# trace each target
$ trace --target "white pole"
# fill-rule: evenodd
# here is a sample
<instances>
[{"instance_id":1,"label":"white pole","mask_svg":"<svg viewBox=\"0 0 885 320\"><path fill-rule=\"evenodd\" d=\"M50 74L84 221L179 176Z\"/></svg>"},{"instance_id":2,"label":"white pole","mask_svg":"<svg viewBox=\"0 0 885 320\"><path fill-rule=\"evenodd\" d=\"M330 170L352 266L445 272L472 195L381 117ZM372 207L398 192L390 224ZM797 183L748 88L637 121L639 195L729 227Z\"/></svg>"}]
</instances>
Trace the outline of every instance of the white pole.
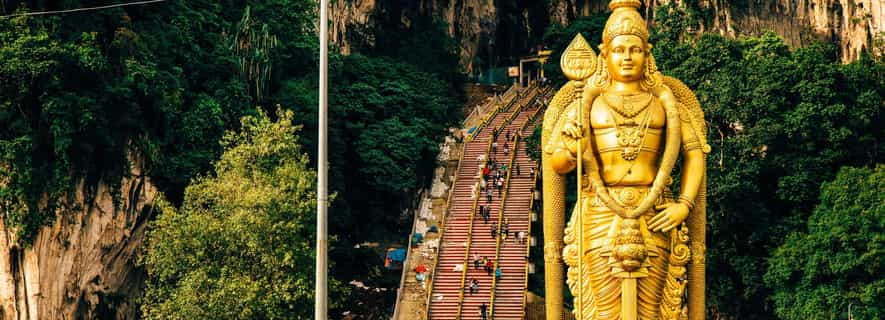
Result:
<instances>
[{"instance_id":1,"label":"white pole","mask_svg":"<svg viewBox=\"0 0 885 320\"><path fill-rule=\"evenodd\" d=\"M328 192L327 128L328 124L327 112L328 92L328 29L328 0L320 0L320 37L319 96L318 157L317 164L318 168L317 215L317 232L315 302L315 320L326 320L328 316L327 271L328 230L327 226Z\"/></svg>"}]
</instances>

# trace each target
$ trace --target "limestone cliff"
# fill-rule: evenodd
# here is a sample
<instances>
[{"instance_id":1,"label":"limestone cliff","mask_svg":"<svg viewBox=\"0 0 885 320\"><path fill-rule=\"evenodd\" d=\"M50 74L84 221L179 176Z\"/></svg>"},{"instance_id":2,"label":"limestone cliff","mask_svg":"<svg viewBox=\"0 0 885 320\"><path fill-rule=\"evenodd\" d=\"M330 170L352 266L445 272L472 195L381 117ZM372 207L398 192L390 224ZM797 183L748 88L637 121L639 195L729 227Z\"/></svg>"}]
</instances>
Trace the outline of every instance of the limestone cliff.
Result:
<instances>
[{"instance_id":1,"label":"limestone cliff","mask_svg":"<svg viewBox=\"0 0 885 320\"><path fill-rule=\"evenodd\" d=\"M337 44L343 54L349 54L356 48L367 46L372 46L374 43L373 29L375 24L374 14L377 3L375 0L354 0L350 1L336 1L332 3L329 12L329 19L331 24L329 30L330 33L329 40L333 43Z\"/></svg>"},{"instance_id":2,"label":"limestone cliff","mask_svg":"<svg viewBox=\"0 0 885 320\"><path fill-rule=\"evenodd\" d=\"M752 0L742 1L716 0L703 0L698 5L703 9L709 9L714 15L712 23L706 27L726 35L733 36L747 34L757 34L767 30L773 30L779 34L792 46L802 46L814 39L836 42L840 45L843 62L857 60L864 50L881 56L882 45L876 43L885 40L885 3L881 0L787 0L765 1Z\"/></svg>"},{"instance_id":3,"label":"limestone cliff","mask_svg":"<svg viewBox=\"0 0 885 320\"><path fill-rule=\"evenodd\" d=\"M390 18L391 14L398 15L399 23L404 26L408 26L411 20L417 17L432 17L446 21L448 25L448 34L459 40L461 64L469 67L472 57L478 54L480 43L488 41L490 35L495 35L497 19L496 8L493 0L426 0L406 1L347 0L334 2L330 11L330 41L338 46L343 53L348 54L360 48L374 45L374 32L380 16Z\"/></svg>"},{"instance_id":4,"label":"limestone cliff","mask_svg":"<svg viewBox=\"0 0 885 320\"><path fill-rule=\"evenodd\" d=\"M542 32L551 23L566 24L578 17L607 10L607 0L551 0L542 8L530 1L450 0L417 0L409 2L377 0L348 0L336 2L331 10L331 38L346 54L359 47L372 46L375 26L379 15L390 14L391 7L406 6L399 17L405 25L416 16L429 16L449 22L449 33L460 45L460 60L467 70L471 69L475 57L488 57L483 51L492 42L498 41L498 50L510 55L523 55L533 44L528 38L539 39ZM755 35L768 30L776 31L792 46L801 46L817 39L839 43L844 62L857 59L862 51L871 51L880 55L885 39L885 3L881 0L653 0L646 8L647 17L652 15L656 6L675 1L678 5L690 6L705 15L698 32L717 32L728 36ZM546 17L534 19L530 16L540 14ZM502 46L502 42L508 42L512 44ZM523 51L519 52L504 52L505 50Z\"/></svg>"},{"instance_id":5,"label":"limestone cliff","mask_svg":"<svg viewBox=\"0 0 885 320\"><path fill-rule=\"evenodd\" d=\"M144 274L135 264L136 255L144 240L146 225L150 215L150 204L157 192L149 179L136 170L130 178L123 178L119 206L115 206L111 190L106 184L99 184L96 189L80 186L66 205L67 209L60 210L54 223L41 228L32 243L23 246L17 243L15 231L0 220L0 320L70 319L137 319L138 311L134 300L143 293Z\"/></svg>"}]
</instances>

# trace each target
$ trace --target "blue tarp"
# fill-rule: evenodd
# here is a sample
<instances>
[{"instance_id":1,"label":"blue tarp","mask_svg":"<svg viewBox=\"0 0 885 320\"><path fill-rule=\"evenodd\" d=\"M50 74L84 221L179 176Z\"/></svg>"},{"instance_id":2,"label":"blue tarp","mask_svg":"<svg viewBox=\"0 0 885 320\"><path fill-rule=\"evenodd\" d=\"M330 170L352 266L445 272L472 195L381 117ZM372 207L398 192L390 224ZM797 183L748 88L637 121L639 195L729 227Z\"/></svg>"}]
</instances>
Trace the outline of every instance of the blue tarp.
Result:
<instances>
[{"instance_id":1,"label":"blue tarp","mask_svg":"<svg viewBox=\"0 0 885 320\"><path fill-rule=\"evenodd\" d=\"M413 235L412 242L415 245L419 245L422 243L423 239L423 235L420 233L416 233Z\"/></svg>"},{"instance_id":2,"label":"blue tarp","mask_svg":"<svg viewBox=\"0 0 885 320\"><path fill-rule=\"evenodd\" d=\"M406 250L404 249L397 249L395 250L391 250L387 252L387 257L391 260L395 262L402 262L405 260L406 254Z\"/></svg>"}]
</instances>

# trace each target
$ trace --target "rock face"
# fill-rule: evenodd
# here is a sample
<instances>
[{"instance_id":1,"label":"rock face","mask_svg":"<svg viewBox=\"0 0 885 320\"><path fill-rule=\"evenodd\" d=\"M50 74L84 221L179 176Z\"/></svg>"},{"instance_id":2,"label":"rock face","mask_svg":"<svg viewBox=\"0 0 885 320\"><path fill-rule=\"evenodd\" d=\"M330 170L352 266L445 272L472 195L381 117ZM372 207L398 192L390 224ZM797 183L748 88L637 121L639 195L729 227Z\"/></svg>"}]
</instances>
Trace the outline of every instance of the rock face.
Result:
<instances>
[{"instance_id":1,"label":"rock face","mask_svg":"<svg viewBox=\"0 0 885 320\"><path fill-rule=\"evenodd\" d=\"M331 24L329 30L329 40L333 43L337 44L343 54L350 54L356 48L374 45L374 38L373 29L375 25L375 13L377 2L374 0L354 0L350 1L336 1L332 3L329 12L329 19Z\"/></svg>"},{"instance_id":2,"label":"rock face","mask_svg":"<svg viewBox=\"0 0 885 320\"><path fill-rule=\"evenodd\" d=\"M862 52L867 51L881 56L881 43L878 49L874 48L875 42L885 40L885 3L881 0L788 0L766 1L749 0L745 1L711 0L703 0L700 5L707 7L715 14L712 25L706 26L711 30L730 36L758 34L766 30L773 30L784 38L789 45L796 47L805 45L816 39L820 40L838 42L841 48L842 60L847 62L859 59Z\"/></svg>"},{"instance_id":3,"label":"rock face","mask_svg":"<svg viewBox=\"0 0 885 320\"><path fill-rule=\"evenodd\" d=\"M471 71L475 56L486 57L485 48L489 47L489 40L525 36L537 38L550 23L566 24L578 17L607 10L608 0L550 0L547 5L544 19L531 19L530 15L539 14L537 6L519 1L510 4L496 3L490 0L416 0L407 2L378 0L336 1L330 12L332 39L344 53L353 52L355 48L373 45L374 29L379 15L388 15L394 6L404 6L400 18L405 25L416 15L429 16L448 22L450 35L460 44L460 61L467 71ZM857 60L864 50L880 55L885 39L885 2L877 0L700 0L690 4L707 17L700 27L702 32L717 32L727 36L756 35L770 29L781 35L789 45L796 47L805 45L814 39L836 42L840 44L843 61ZM656 6L673 2L679 5L688 5L686 0L647 0L646 16L652 15ZM525 54L527 52L506 52L513 55Z\"/></svg>"},{"instance_id":4,"label":"rock face","mask_svg":"<svg viewBox=\"0 0 885 320\"><path fill-rule=\"evenodd\" d=\"M701 31L714 32L733 37L744 35L756 35L768 30L774 31L785 39L786 43L794 47L800 47L808 44L815 40L829 41L839 43L843 62L848 62L859 59L863 51L870 52L876 55L882 55L882 44L876 44L885 39L885 4L880 0L785 0L769 1L747 0L738 1L720 0L703 0L697 3L697 9L711 13L712 17L701 26ZM656 0L655 6L671 2L670 0Z\"/></svg>"},{"instance_id":5,"label":"rock face","mask_svg":"<svg viewBox=\"0 0 885 320\"><path fill-rule=\"evenodd\" d=\"M151 204L157 192L149 179L134 171L131 178L123 178L119 206L115 206L110 188L102 183L92 192L81 186L67 205L65 212L59 211L55 223L42 227L31 244L23 246L16 242L16 232L0 221L0 320L71 319L137 319L139 313L134 300L141 296L145 279L144 272L135 266L136 255L143 242Z\"/></svg>"},{"instance_id":6,"label":"rock face","mask_svg":"<svg viewBox=\"0 0 885 320\"><path fill-rule=\"evenodd\" d=\"M433 17L448 22L448 35L460 40L461 65L469 67L473 57L477 55L481 43L487 43L490 36L495 34L497 23L497 8L492 0L423 0L403 1L350 0L335 2L330 10L329 18L331 22L330 41L338 46L344 54L348 54L359 48L374 45L374 32L380 17L390 18L391 14L399 13L399 22L407 27L415 17Z\"/></svg>"}]
</instances>

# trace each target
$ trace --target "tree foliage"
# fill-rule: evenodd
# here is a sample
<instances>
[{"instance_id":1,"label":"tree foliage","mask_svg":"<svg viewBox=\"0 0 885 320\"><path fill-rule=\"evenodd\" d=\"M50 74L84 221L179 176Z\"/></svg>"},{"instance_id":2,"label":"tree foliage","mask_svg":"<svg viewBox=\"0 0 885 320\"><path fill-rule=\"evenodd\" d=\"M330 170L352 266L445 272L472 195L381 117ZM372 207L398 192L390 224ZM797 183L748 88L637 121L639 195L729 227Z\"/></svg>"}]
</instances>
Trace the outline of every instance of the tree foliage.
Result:
<instances>
[{"instance_id":1,"label":"tree foliage","mask_svg":"<svg viewBox=\"0 0 885 320\"><path fill-rule=\"evenodd\" d=\"M460 115L456 98L451 95L451 85L419 70L414 66L389 59L354 54L349 56L337 56L330 62L330 82L337 84L330 87L329 115L330 187L341 194L330 215L336 219L335 228L348 231L344 238L362 242L367 236L399 231L385 228L401 226L399 212L408 205L413 192L426 185L436 164L438 146L449 125L454 124ZM306 80L291 80L283 85L289 89L278 96L280 103L295 105L301 123L305 126L305 144L314 149L316 145L316 95L304 92L314 92L315 82Z\"/></svg>"},{"instance_id":2,"label":"tree foliage","mask_svg":"<svg viewBox=\"0 0 885 320\"><path fill-rule=\"evenodd\" d=\"M265 114L243 117L241 132L227 132L222 141L224 152L215 165L214 174L197 178L187 187L182 208L176 208L166 201L157 202L159 213L148 234L148 249L143 260L150 278L142 308L146 319L287 319L308 318L312 315L313 296L314 234L316 199L315 187L316 174L308 165L308 156L303 152L297 135L298 127L293 124L294 113L280 110L274 123ZM333 279L329 285L335 291L341 284ZM340 300L333 300L333 307L339 306Z\"/></svg>"},{"instance_id":3,"label":"tree foliage","mask_svg":"<svg viewBox=\"0 0 885 320\"><path fill-rule=\"evenodd\" d=\"M100 180L114 187L123 175L129 174L129 155L142 159L153 180L164 189L181 190L192 175L206 169L220 151L217 142L225 129L233 128L239 117L252 111L244 84L235 78L231 53L223 48L222 33L228 25L218 18L221 8L212 1L172 1L162 5L103 11L91 15L24 17L0 20L0 58L4 61L0 75L0 152L3 164L0 177L6 186L0 193L7 223L18 228L26 241L41 224L50 221L62 198L82 180L91 188Z\"/></svg>"},{"instance_id":4,"label":"tree foliage","mask_svg":"<svg viewBox=\"0 0 885 320\"><path fill-rule=\"evenodd\" d=\"M541 159L542 146L541 145L542 127L543 126L539 125L535 127L530 136L526 137L526 152L529 157L534 161L540 163Z\"/></svg>"},{"instance_id":5,"label":"tree foliage","mask_svg":"<svg viewBox=\"0 0 885 320\"><path fill-rule=\"evenodd\" d=\"M283 105L297 110L291 121L307 128L299 133L311 160L316 164L317 72L316 1L307 0L230 1L172 0L159 3L72 14L0 19L0 161L0 205L6 225L18 231L26 243L42 225L54 221L54 213L67 214L64 199L83 183L90 191L100 184L114 184L131 171L132 159L168 199L167 210L183 205L187 183L211 171L223 148L218 142L226 131L239 129L241 117ZM330 207L331 233L341 235L342 250L331 250L332 258L350 263L332 272L340 280L376 280L368 267L384 261L376 254L349 249L358 242L405 238L410 222L399 218L401 211L409 205L414 192L430 180L437 147L449 125L459 118L459 72L454 42L439 22L416 20L414 32L382 30L396 46L367 50L368 55L330 55L330 188L341 195ZM91 7L90 1L22 1L22 12ZM201 178L193 181L203 187L208 183ZM310 288L308 283L299 283L299 290ZM193 211L184 206L179 215Z\"/></svg>"},{"instance_id":6,"label":"tree foliage","mask_svg":"<svg viewBox=\"0 0 885 320\"><path fill-rule=\"evenodd\" d=\"M806 231L798 230L791 232L769 260L770 266L765 276L766 282L774 288L773 298L778 316L783 319L800 319L823 318L846 319L848 305L853 303L852 314L856 319L879 319L885 316L885 279L881 276L885 270L885 264L881 257L885 252L885 165L877 165L875 169L846 167L840 170L833 182L824 183L819 197L820 201L808 219Z\"/></svg>"}]
</instances>

